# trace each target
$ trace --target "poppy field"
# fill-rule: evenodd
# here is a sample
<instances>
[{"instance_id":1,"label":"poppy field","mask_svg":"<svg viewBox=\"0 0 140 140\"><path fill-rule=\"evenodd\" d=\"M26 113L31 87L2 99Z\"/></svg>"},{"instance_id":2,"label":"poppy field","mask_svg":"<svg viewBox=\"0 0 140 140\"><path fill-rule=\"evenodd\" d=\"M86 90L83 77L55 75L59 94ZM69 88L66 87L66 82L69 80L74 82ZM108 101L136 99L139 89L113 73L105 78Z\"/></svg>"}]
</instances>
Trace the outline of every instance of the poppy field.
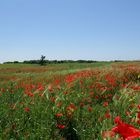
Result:
<instances>
[{"instance_id":1,"label":"poppy field","mask_svg":"<svg viewBox=\"0 0 140 140\"><path fill-rule=\"evenodd\" d=\"M42 66L35 65L15 64L10 65L2 64L0 66L0 140L136 140L140 138L140 62L105 62L107 63L79 64L61 64Z\"/></svg>"}]
</instances>

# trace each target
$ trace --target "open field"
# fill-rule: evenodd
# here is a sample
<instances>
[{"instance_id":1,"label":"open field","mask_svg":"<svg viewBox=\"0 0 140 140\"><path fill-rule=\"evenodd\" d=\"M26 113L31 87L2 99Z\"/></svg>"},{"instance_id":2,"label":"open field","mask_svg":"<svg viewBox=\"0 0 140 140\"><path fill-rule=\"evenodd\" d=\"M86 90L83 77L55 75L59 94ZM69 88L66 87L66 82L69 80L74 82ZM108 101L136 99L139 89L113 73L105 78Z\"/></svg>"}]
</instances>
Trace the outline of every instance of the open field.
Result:
<instances>
[{"instance_id":1,"label":"open field","mask_svg":"<svg viewBox=\"0 0 140 140\"><path fill-rule=\"evenodd\" d=\"M101 62L89 64L87 63L81 64L77 63L61 64L54 64L43 66L26 64L1 64L0 67L0 139L3 140L132 140L140 137L140 62L121 62L116 63L112 62Z\"/></svg>"},{"instance_id":2,"label":"open field","mask_svg":"<svg viewBox=\"0 0 140 140\"><path fill-rule=\"evenodd\" d=\"M80 64L81 63L72 64L74 63L64 64L50 64L46 66L40 66L36 64L6 64L0 65L0 84L4 83L10 80L11 81L17 81L22 79L23 80L27 78L30 78L39 80L44 79L44 80L49 79L51 80L52 78L52 74L54 78L54 75L60 76L58 75L63 75L76 72L77 71L85 70L86 69L90 69L96 67L109 66L110 64L110 62L102 62L98 63L90 64L86 63Z\"/></svg>"}]
</instances>

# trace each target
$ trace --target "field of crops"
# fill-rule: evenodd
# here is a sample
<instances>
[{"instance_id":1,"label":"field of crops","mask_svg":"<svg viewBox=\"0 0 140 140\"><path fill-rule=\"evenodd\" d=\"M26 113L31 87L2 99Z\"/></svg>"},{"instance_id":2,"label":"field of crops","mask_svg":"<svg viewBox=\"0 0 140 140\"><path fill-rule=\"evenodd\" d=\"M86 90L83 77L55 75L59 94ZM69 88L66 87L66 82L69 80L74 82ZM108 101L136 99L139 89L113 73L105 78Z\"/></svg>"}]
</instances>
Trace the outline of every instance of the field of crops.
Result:
<instances>
[{"instance_id":1,"label":"field of crops","mask_svg":"<svg viewBox=\"0 0 140 140\"><path fill-rule=\"evenodd\" d=\"M7 64L0 65L0 140L134 140L140 138L140 62L109 63L99 62L101 63L89 64L61 64L42 66L37 65Z\"/></svg>"}]
</instances>

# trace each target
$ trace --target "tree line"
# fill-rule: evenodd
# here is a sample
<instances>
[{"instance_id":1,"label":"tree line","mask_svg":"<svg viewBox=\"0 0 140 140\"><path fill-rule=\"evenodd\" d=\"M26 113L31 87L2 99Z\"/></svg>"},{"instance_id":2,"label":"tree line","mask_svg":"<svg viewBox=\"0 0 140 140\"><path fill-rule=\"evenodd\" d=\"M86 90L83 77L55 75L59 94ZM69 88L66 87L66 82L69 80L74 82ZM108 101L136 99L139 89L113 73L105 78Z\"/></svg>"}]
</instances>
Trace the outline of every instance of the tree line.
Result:
<instances>
[{"instance_id":1,"label":"tree line","mask_svg":"<svg viewBox=\"0 0 140 140\"><path fill-rule=\"evenodd\" d=\"M38 64L43 65L48 64L52 64L67 63L94 63L99 61L89 60L43 60L42 62L39 60L26 60L22 62L16 61L12 61L4 62L4 64L8 64L15 63L13 64L19 63L21 63L24 64L22 63L27 64Z\"/></svg>"},{"instance_id":2,"label":"tree line","mask_svg":"<svg viewBox=\"0 0 140 140\"><path fill-rule=\"evenodd\" d=\"M45 60L46 56L42 55L41 54L41 58L37 60L26 60L22 62L16 61L10 62L12 61L4 62L4 64L14 64L18 63L25 64L36 64L43 65L50 64L54 64L69 63L95 63L100 61L90 60ZM112 62L123 62L123 60L115 60L113 61L109 61Z\"/></svg>"}]
</instances>

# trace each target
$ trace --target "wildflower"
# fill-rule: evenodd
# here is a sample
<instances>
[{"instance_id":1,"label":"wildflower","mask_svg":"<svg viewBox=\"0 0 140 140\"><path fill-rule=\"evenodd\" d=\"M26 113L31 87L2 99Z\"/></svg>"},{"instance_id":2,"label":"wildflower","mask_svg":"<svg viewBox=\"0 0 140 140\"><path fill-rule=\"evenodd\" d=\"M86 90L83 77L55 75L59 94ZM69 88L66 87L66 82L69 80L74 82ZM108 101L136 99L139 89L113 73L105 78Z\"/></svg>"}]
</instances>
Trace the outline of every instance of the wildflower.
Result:
<instances>
[{"instance_id":1,"label":"wildflower","mask_svg":"<svg viewBox=\"0 0 140 140\"><path fill-rule=\"evenodd\" d=\"M127 124L122 121L121 120L119 116L117 117L116 117L114 121L117 125L117 126L112 129L113 132L118 133L126 140L134 140L136 138L140 138L140 130L137 129L131 125Z\"/></svg>"},{"instance_id":2,"label":"wildflower","mask_svg":"<svg viewBox=\"0 0 140 140\"><path fill-rule=\"evenodd\" d=\"M29 97L34 97L34 94L30 92L28 94Z\"/></svg>"},{"instance_id":3,"label":"wildflower","mask_svg":"<svg viewBox=\"0 0 140 140\"><path fill-rule=\"evenodd\" d=\"M78 109L77 108L72 102L67 108L68 111L75 112L73 111Z\"/></svg>"},{"instance_id":4,"label":"wildflower","mask_svg":"<svg viewBox=\"0 0 140 140\"><path fill-rule=\"evenodd\" d=\"M138 105L138 109L140 109L140 105Z\"/></svg>"},{"instance_id":5,"label":"wildflower","mask_svg":"<svg viewBox=\"0 0 140 140\"><path fill-rule=\"evenodd\" d=\"M137 123L138 124L140 125L140 120L138 120Z\"/></svg>"},{"instance_id":6,"label":"wildflower","mask_svg":"<svg viewBox=\"0 0 140 140\"><path fill-rule=\"evenodd\" d=\"M54 116L58 117L62 117L64 115L61 113L59 113Z\"/></svg>"},{"instance_id":7,"label":"wildflower","mask_svg":"<svg viewBox=\"0 0 140 140\"><path fill-rule=\"evenodd\" d=\"M65 80L67 84L68 83L72 83L74 80L74 75L67 75Z\"/></svg>"},{"instance_id":8,"label":"wildflower","mask_svg":"<svg viewBox=\"0 0 140 140\"><path fill-rule=\"evenodd\" d=\"M29 112L30 110L31 109L27 107L25 108L24 109L25 112Z\"/></svg>"},{"instance_id":9,"label":"wildflower","mask_svg":"<svg viewBox=\"0 0 140 140\"><path fill-rule=\"evenodd\" d=\"M140 113L139 111L137 116L140 120Z\"/></svg>"},{"instance_id":10,"label":"wildflower","mask_svg":"<svg viewBox=\"0 0 140 140\"><path fill-rule=\"evenodd\" d=\"M105 116L105 118L110 119L111 118L111 114L110 113L106 113Z\"/></svg>"},{"instance_id":11,"label":"wildflower","mask_svg":"<svg viewBox=\"0 0 140 140\"><path fill-rule=\"evenodd\" d=\"M61 129L64 129L65 127L65 125L59 124L57 124L57 127Z\"/></svg>"},{"instance_id":12,"label":"wildflower","mask_svg":"<svg viewBox=\"0 0 140 140\"><path fill-rule=\"evenodd\" d=\"M104 102L103 106L106 107L108 106L108 102Z\"/></svg>"},{"instance_id":13,"label":"wildflower","mask_svg":"<svg viewBox=\"0 0 140 140\"><path fill-rule=\"evenodd\" d=\"M60 82L57 78L55 81L56 86L57 84L58 86Z\"/></svg>"},{"instance_id":14,"label":"wildflower","mask_svg":"<svg viewBox=\"0 0 140 140\"><path fill-rule=\"evenodd\" d=\"M114 120L115 123L118 124L121 122L120 116L117 116Z\"/></svg>"},{"instance_id":15,"label":"wildflower","mask_svg":"<svg viewBox=\"0 0 140 140\"><path fill-rule=\"evenodd\" d=\"M38 88L39 91L43 91L44 89L42 85L39 85Z\"/></svg>"}]
</instances>

